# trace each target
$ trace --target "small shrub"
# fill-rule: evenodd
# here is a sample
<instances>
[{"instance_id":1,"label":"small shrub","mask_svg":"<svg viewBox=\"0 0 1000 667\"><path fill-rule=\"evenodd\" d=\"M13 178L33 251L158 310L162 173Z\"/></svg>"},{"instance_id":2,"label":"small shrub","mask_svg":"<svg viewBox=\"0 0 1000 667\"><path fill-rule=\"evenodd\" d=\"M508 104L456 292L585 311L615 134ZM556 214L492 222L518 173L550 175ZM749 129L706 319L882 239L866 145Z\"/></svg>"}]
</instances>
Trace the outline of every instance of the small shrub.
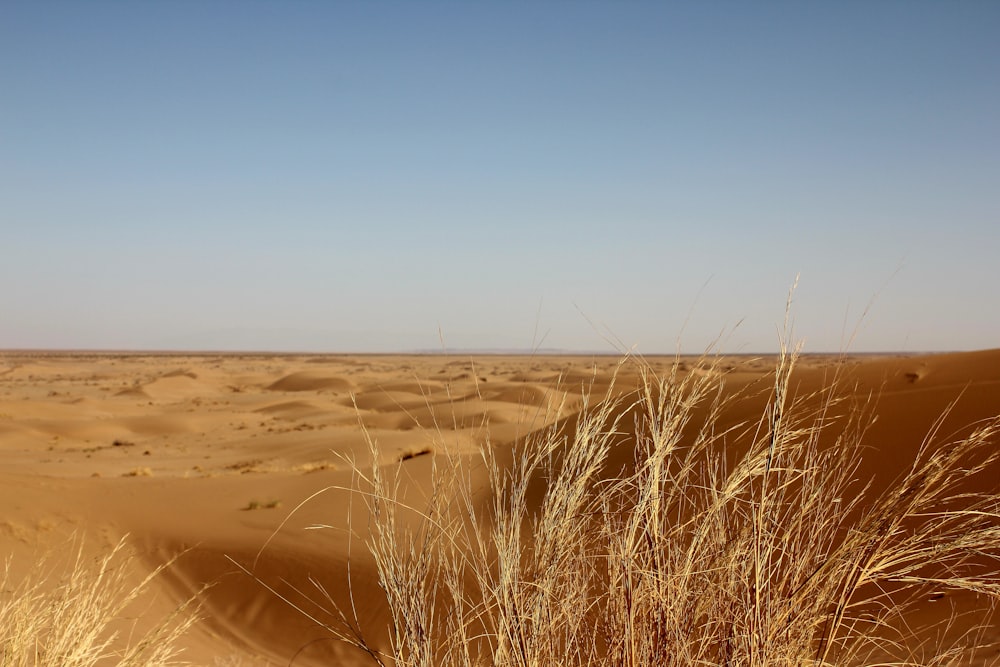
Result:
<instances>
[{"instance_id":1,"label":"small shrub","mask_svg":"<svg viewBox=\"0 0 1000 667\"><path fill-rule=\"evenodd\" d=\"M956 442L938 443L929 435L904 475L883 491L871 492L857 477L864 433L873 418L864 408L839 403L835 384L818 396L796 397L789 388L799 351L781 351L770 399L757 421L729 426L719 422L727 401L718 360L709 358L685 374L678 365L661 377L639 361L639 391L585 400L575 424L560 422L515 446L510 456L486 443L481 452L489 481L487 499L469 484L469 460L445 455L434 467L433 492L422 512L395 500L406 473L401 465L381 466L378 443L366 429L373 467L358 473L370 516L367 543L390 616L388 657L372 646L341 608L329 610L344 626L329 626L335 636L367 652L374 663L410 667L528 666L739 665L948 664L960 656L965 646L913 646L910 611L914 601L932 599L943 591L967 591L1000 601L1000 498L997 493L971 494L961 486L964 478L997 468L1000 416L984 421ZM634 452L633 460L617 469L611 453ZM980 636L973 631L965 637L973 649Z\"/></svg>"},{"instance_id":2,"label":"small shrub","mask_svg":"<svg viewBox=\"0 0 1000 667\"><path fill-rule=\"evenodd\" d=\"M252 500L243 508L243 511L252 511L262 509L275 509L281 507L281 500L271 500L265 503L263 503L257 500Z\"/></svg>"},{"instance_id":3,"label":"small shrub","mask_svg":"<svg viewBox=\"0 0 1000 667\"><path fill-rule=\"evenodd\" d=\"M102 559L94 562L84 558L82 544L67 569L49 570L45 563L34 569L39 577L10 582L10 563L0 579L0 654L0 665L7 667L163 667L186 664L177 659L180 653L179 640L197 618L186 608L195 602L192 598L159 622L143 636L130 636L123 646L115 625L121 621L127 607L145 594L151 582L166 566L158 568L136 585L129 584L129 571L134 559L122 540ZM46 577L47 572L51 577L57 572L61 576L54 582Z\"/></svg>"}]
</instances>

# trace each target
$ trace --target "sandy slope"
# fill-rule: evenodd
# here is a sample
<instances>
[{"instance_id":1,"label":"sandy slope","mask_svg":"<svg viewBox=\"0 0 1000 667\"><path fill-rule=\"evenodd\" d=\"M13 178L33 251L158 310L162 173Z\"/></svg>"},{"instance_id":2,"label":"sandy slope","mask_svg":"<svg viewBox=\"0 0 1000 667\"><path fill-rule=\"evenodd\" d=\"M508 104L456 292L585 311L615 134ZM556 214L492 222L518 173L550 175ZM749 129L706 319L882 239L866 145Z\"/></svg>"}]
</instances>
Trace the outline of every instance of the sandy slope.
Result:
<instances>
[{"instance_id":1,"label":"sandy slope","mask_svg":"<svg viewBox=\"0 0 1000 667\"><path fill-rule=\"evenodd\" d=\"M355 483L349 460L369 461L358 420L379 440L381 462L403 466L413 499L426 492L434 456L444 451L472 454L487 440L502 447L579 409L582 393L604 394L619 360L607 357L485 357L157 355L10 354L0 358L0 550L12 556L15 575L26 575L45 549L63 549L73 533L96 555L127 533L150 567L179 552L186 552L160 584L151 611L162 610L209 582L203 620L189 638L188 658L202 665L310 665L352 653L329 639L323 629L238 569L240 563L321 621L325 613L311 603L321 595L310 579L346 605L352 589L360 624L374 634L386 621L373 575L358 541L349 539L348 525L365 526L364 503L343 489ZM953 401L959 399L942 428L944 435L1000 411L1000 351L924 356L806 357L793 383L803 397L826 386L836 374L843 391L863 399L876 394L878 419L871 429L862 471L886 482L904 468L936 418ZM757 420L769 387L770 360L742 357L725 360L728 389L742 392L724 416L730 423ZM620 371L616 389L629 392L638 383L634 366ZM1000 481L980 478L969 483L1000 491ZM327 489L290 517L290 511L319 490ZM653 359L653 366L667 369L673 359ZM948 602L974 607L982 601L962 599ZM323 530L303 530L314 523L330 526ZM630 453L621 451L619 464L626 464Z\"/></svg>"}]
</instances>

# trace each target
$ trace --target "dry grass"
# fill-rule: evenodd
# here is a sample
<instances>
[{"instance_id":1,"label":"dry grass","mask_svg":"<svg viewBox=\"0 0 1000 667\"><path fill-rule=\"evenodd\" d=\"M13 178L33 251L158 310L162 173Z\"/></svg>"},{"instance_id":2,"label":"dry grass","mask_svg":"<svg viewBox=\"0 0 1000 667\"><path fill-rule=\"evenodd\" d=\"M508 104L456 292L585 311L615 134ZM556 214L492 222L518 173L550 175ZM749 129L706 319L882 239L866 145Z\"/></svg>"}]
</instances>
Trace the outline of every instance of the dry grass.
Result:
<instances>
[{"instance_id":1,"label":"dry grass","mask_svg":"<svg viewBox=\"0 0 1000 667\"><path fill-rule=\"evenodd\" d=\"M401 500L402 467L375 465L358 479L372 519L363 537L373 558L392 622L387 642L363 635L354 609L329 609L340 624L327 624L334 635L366 651L375 664L412 667L546 667L554 665L742 665L963 664L982 642L982 624L959 636L918 644L928 628L915 627L914 603L945 591L969 591L982 596L983 624L1000 592L1000 518L997 493L968 494L962 480L997 469L1000 417L981 423L956 442L942 442L936 430L928 435L906 473L884 490L857 479L864 433L872 421L872 407L838 400L836 379L818 396L793 396L789 384L799 350L784 349L776 367L770 401L758 422L723 427L720 418L727 400L716 359L704 358L697 372L684 372L679 364L660 377L639 360L642 382L638 394L614 394L587 403L573 426L560 423L517 446L509 458L488 443L481 451L490 487L478 493L469 479L476 462L442 454L435 457L433 494L417 509ZM379 460L377 442L367 433L374 463Z\"/></svg>"},{"instance_id":2,"label":"dry grass","mask_svg":"<svg viewBox=\"0 0 1000 667\"><path fill-rule=\"evenodd\" d=\"M184 664L178 660L180 637L195 620L185 604L141 636L135 637L125 615L127 609L141 598L151 581L163 568L158 569L136 584L130 583L131 556L122 541L100 560L88 563L81 547L62 575L52 574L12 584L8 565L0 585L0 667L93 667L100 665L123 667L165 667ZM122 630L132 639L123 648L119 639ZM43 572L48 568L43 566L36 571Z\"/></svg>"}]
</instances>

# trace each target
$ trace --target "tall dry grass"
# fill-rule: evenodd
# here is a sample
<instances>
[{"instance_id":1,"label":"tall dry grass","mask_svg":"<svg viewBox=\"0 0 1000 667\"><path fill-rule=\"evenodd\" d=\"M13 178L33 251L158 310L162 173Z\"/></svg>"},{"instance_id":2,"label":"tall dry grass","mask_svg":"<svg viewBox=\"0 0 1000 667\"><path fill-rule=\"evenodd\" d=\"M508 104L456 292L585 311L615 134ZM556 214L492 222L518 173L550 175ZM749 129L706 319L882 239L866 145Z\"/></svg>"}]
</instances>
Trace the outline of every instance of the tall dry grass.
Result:
<instances>
[{"instance_id":1,"label":"tall dry grass","mask_svg":"<svg viewBox=\"0 0 1000 667\"><path fill-rule=\"evenodd\" d=\"M962 664L985 641L975 626L957 633L916 627L918 602L946 590L979 594L984 617L1000 594L1000 488L984 495L965 491L963 480L998 469L1000 417L978 424L957 441L943 441L937 428L928 435L904 474L884 488L873 487L857 474L874 406L838 398L836 377L819 395L794 395L790 382L800 351L782 347L767 405L756 422L724 425L722 418L729 399L716 358L706 357L696 369L657 374L639 359L622 360L640 365L640 390L588 398L573 422L560 421L509 450L486 443L480 462L444 455L435 458L433 492L419 508L402 501L403 467L374 465L359 481L372 518L363 536L375 564L392 625L384 643L361 632L355 609L332 609L342 623L327 626L339 638L365 650L375 664L412 667L549 667L555 665L735 665ZM484 465L487 489L475 489L473 468ZM378 461L378 443L366 432L374 461Z\"/></svg>"},{"instance_id":2,"label":"tall dry grass","mask_svg":"<svg viewBox=\"0 0 1000 667\"><path fill-rule=\"evenodd\" d=\"M178 659L181 650L179 640L196 619L187 607L195 601L188 602L157 622L151 629L136 636L126 614L129 609L134 613L143 606L133 607L146 592L151 581L163 568L158 568L137 583L131 577L132 556L122 540L108 553L96 561L86 558L81 544L65 570L55 562L43 563L35 570L36 576L16 582L11 580L9 562L0 580L0 667L165 667L186 664ZM127 633L127 639L121 641L122 633Z\"/></svg>"}]
</instances>

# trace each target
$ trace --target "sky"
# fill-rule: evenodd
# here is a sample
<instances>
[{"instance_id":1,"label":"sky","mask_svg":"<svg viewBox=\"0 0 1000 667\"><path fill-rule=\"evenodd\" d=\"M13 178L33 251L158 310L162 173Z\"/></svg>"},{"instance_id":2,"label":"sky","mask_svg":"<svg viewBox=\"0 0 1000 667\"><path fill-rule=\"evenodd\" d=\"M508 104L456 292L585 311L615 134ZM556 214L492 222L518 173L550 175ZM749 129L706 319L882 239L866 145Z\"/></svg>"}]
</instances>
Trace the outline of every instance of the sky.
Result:
<instances>
[{"instance_id":1,"label":"sky","mask_svg":"<svg viewBox=\"0 0 1000 667\"><path fill-rule=\"evenodd\" d=\"M231 350L346 352L509 350L700 352L717 342L726 352L767 352L777 349L789 289L799 276L792 304L793 335L809 352L966 350L1000 347L1000 2L779 2L262 2L65 2L0 2L0 348Z\"/></svg>"}]
</instances>

